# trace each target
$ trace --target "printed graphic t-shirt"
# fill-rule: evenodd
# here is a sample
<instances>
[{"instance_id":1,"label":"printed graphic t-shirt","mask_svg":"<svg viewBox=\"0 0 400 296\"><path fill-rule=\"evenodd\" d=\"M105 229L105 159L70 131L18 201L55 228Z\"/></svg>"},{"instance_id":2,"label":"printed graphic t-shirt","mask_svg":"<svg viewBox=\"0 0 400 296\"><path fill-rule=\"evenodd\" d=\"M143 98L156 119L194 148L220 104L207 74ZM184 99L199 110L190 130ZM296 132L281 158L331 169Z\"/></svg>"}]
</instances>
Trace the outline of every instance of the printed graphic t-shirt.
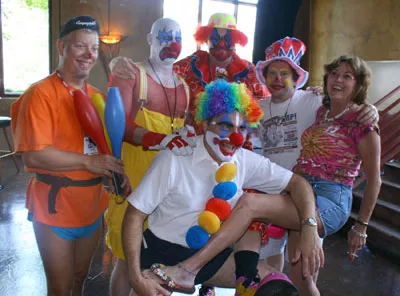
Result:
<instances>
[{"instance_id":1,"label":"printed graphic t-shirt","mask_svg":"<svg viewBox=\"0 0 400 296\"><path fill-rule=\"evenodd\" d=\"M273 103L270 99L266 100L260 101L260 106L264 112L264 117L261 123L258 135L262 145L262 154L267 157L272 161L287 169L291 170L296 163L296 161L300 154L301 148L301 137L304 131L315 122L317 111L322 103L322 98L309 91L297 90L291 99L279 104Z\"/></svg>"}]
</instances>

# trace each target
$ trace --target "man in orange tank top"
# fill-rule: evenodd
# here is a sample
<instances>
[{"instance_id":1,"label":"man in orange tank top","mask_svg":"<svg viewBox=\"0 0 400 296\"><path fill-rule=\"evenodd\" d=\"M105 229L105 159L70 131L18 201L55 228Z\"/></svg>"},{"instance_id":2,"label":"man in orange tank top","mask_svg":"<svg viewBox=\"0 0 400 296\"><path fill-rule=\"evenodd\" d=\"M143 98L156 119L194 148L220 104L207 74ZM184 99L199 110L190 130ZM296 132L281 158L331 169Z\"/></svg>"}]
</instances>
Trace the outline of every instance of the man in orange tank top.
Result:
<instances>
[{"instance_id":1,"label":"man in orange tank top","mask_svg":"<svg viewBox=\"0 0 400 296\"><path fill-rule=\"evenodd\" d=\"M29 213L28 218L32 221L37 243L42 259L47 280L47 295L81 295L84 281L88 273L91 260L99 240L103 213L108 203L108 197L102 183L104 174L110 178L111 172L124 173L122 162L111 155L98 155L95 146L85 134L79 122L74 106L73 91L80 89L89 96L101 92L86 82L98 56L99 40L99 26L96 20L89 16L78 16L68 20L62 27L56 44L59 56L59 62L56 72L30 86L12 106L11 111L13 133L16 150L22 153L27 171L34 173L28 186L26 203Z\"/></svg>"}]
</instances>

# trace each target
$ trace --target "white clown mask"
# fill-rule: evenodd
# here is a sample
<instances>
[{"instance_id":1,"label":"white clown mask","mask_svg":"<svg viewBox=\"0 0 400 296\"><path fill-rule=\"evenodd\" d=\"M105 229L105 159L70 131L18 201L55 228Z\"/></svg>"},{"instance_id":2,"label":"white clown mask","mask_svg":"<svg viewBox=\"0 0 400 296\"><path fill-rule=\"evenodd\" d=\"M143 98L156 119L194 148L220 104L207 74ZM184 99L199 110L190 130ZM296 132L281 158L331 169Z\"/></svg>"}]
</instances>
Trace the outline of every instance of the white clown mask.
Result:
<instances>
[{"instance_id":1,"label":"white clown mask","mask_svg":"<svg viewBox=\"0 0 400 296\"><path fill-rule=\"evenodd\" d=\"M167 18L161 18L154 23L152 27L151 32L148 36L148 40L150 47L150 54L151 60L157 64L158 63L166 65L170 65L174 63L177 59L181 51L182 44L181 31L179 24L175 21L171 19Z\"/></svg>"}]
</instances>

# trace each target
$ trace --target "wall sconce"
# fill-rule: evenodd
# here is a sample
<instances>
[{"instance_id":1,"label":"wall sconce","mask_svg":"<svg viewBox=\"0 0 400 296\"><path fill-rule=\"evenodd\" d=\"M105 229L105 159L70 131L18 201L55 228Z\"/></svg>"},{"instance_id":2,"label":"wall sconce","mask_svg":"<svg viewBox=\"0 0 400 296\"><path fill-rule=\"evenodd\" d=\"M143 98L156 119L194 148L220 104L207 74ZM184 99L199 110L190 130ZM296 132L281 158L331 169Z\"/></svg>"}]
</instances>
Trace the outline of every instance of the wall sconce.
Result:
<instances>
[{"instance_id":1,"label":"wall sconce","mask_svg":"<svg viewBox=\"0 0 400 296\"><path fill-rule=\"evenodd\" d=\"M108 9L107 14L108 22L108 29L106 34L100 35L100 53L99 57L103 67L107 76L107 77L110 75L108 66L111 60L115 57L119 55L120 48L120 44L126 37L119 35L121 34L116 34L110 33L111 15L111 0L108 0Z\"/></svg>"},{"instance_id":2,"label":"wall sconce","mask_svg":"<svg viewBox=\"0 0 400 296\"><path fill-rule=\"evenodd\" d=\"M122 39L122 37L118 35L101 35L100 37L100 41L106 44L114 44L119 43Z\"/></svg>"}]
</instances>

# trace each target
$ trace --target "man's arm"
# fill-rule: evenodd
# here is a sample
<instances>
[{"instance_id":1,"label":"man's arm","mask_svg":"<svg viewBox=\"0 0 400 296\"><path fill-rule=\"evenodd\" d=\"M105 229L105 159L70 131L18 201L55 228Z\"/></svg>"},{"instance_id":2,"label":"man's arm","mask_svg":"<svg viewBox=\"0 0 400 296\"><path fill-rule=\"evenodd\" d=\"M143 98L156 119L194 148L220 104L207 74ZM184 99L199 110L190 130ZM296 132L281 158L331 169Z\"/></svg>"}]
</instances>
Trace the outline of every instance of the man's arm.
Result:
<instances>
[{"instance_id":1,"label":"man's arm","mask_svg":"<svg viewBox=\"0 0 400 296\"><path fill-rule=\"evenodd\" d=\"M353 112L360 112L357 118L357 119L361 124L366 125L377 125L377 124L379 120L379 114L377 109L374 105L370 104L360 104L362 105L353 104L350 109Z\"/></svg>"},{"instance_id":2,"label":"man's arm","mask_svg":"<svg viewBox=\"0 0 400 296\"><path fill-rule=\"evenodd\" d=\"M137 295L155 295L159 294L169 296L170 294L167 290L163 288L153 280L144 278L141 272L140 262L141 246L143 235L143 225L147 216L148 215L140 211L130 204L129 204L124 217L122 231L122 242L128 268L128 273L130 285L135 291Z\"/></svg>"},{"instance_id":3,"label":"man's arm","mask_svg":"<svg viewBox=\"0 0 400 296\"><path fill-rule=\"evenodd\" d=\"M303 178L297 174L293 174L285 190L289 192L292 199L296 207L299 214L300 221L299 228L301 231L301 222L305 219L311 217L315 218L316 214L315 201L314 194L312 189L308 182Z\"/></svg>"},{"instance_id":4,"label":"man's arm","mask_svg":"<svg viewBox=\"0 0 400 296\"><path fill-rule=\"evenodd\" d=\"M103 174L111 178L111 171L123 174L124 172L122 161L110 155L104 155L100 154L96 155L86 155L58 149L52 146L46 146L43 150L35 151L27 151L23 153L24 164L29 168L35 168L53 171L62 171L87 170L99 174Z\"/></svg>"},{"instance_id":5,"label":"man's arm","mask_svg":"<svg viewBox=\"0 0 400 296\"><path fill-rule=\"evenodd\" d=\"M309 217L316 218L318 220L316 212L315 201L313 190L307 181L299 175L293 174L293 175L286 188L289 193L298 212L300 220L300 237L298 245L296 247L294 256L291 263L297 263L301 258L303 275L306 276L315 274L319 267L324 265L324 255L320 239L318 233L318 228L323 230L322 222L321 224L319 220L318 226L311 226L306 224L302 225L302 221Z\"/></svg>"}]
</instances>

